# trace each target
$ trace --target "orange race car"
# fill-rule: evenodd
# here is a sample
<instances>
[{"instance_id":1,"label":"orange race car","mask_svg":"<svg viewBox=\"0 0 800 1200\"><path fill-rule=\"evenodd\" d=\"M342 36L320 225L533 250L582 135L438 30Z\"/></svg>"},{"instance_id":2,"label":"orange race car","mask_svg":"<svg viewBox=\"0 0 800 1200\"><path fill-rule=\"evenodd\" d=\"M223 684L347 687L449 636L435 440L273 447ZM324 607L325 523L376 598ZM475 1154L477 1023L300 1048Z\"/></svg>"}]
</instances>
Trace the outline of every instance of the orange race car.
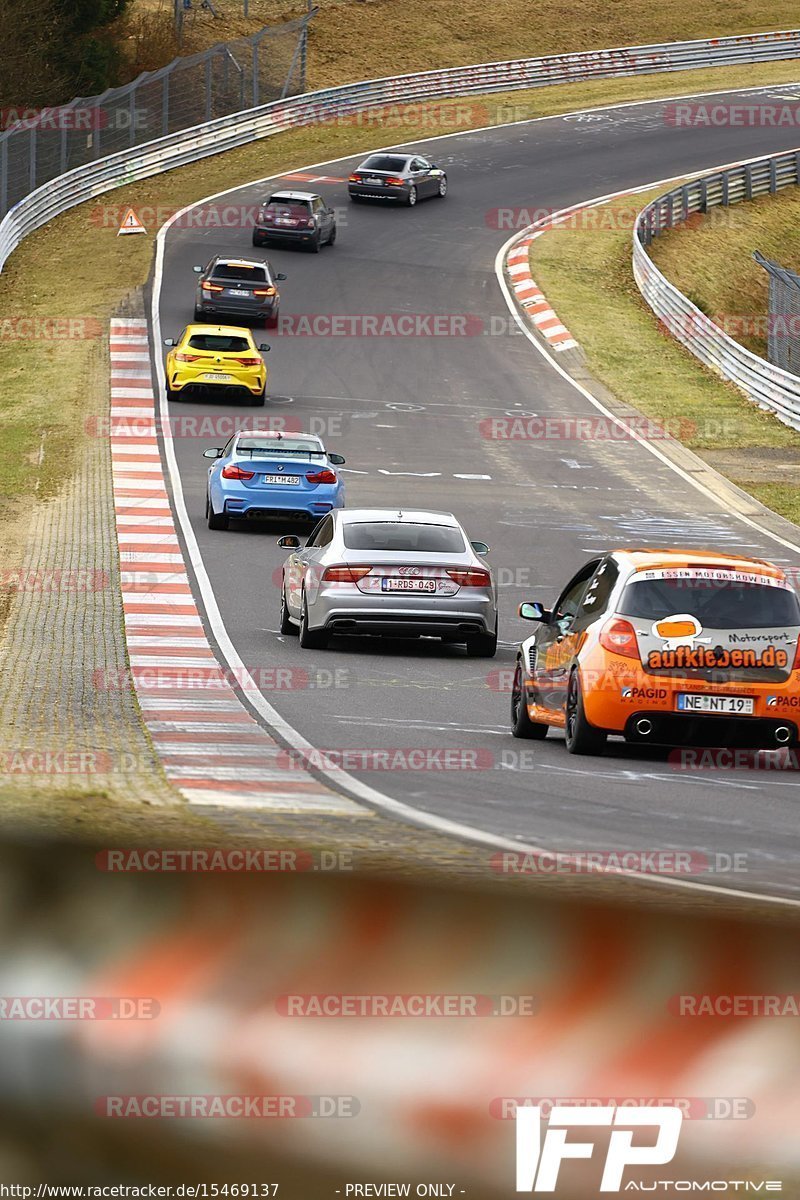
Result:
<instances>
[{"instance_id":1,"label":"orange race car","mask_svg":"<svg viewBox=\"0 0 800 1200\"><path fill-rule=\"evenodd\" d=\"M536 633L519 646L512 693L512 730L515 737L542 739L550 726L564 728L567 748L571 754L601 754L609 734L623 735L629 742L771 749L797 743L800 714L800 602L783 570L765 561L689 550L617 550L590 561L569 581L550 612L537 602L520 605L519 616L540 623Z\"/></svg>"}]
</instances>

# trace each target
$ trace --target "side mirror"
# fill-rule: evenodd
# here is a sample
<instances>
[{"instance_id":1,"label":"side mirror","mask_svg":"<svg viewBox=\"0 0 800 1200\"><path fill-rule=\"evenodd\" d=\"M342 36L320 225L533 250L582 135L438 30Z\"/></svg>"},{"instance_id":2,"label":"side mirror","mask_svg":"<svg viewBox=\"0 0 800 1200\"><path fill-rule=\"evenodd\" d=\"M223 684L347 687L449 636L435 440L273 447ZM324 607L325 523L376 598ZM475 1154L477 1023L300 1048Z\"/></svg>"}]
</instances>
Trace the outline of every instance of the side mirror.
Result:
<instances>
[{"instance_id":1,"label":"side mirror","mask_svg":"<svg viewBox=\"0 0 800 1200\"><path fill-rule=\"evenodd\" d=\"M223 448L210 448L203 451L203 457L211 459L217 459L221 457L223 453Z\"/></svg>"},{"instance_id":2,"label":"side mirror","mask_svg":"<svg viewBox=\"0 0 800 1200\"><path fill-rule=\"evenodd\" d=\"M289 549L298 549L300 546L300 539L294 535L286 535L277 540L278 547Z\"/></svg>"},{"instance_id":3,"label":"side mirror","mask_svg":"<svg viewBox=\"0 0 800 1200\"><path fill-rule=\"evenodd\" d=\"M258 347L260 352L268 352L270 349L270 345L261 343Z\"/></svg>"},{"instance_id":4,"label":"side mirror","mask_svg":"<svg viewBox=\"0 0 800 1200\"><path fill-rule=\"evenodd\" d=\"M284 273L276 273L275 279L279 281L284 281L287 279L287 275Z\"/></svg>"},{"instance_id":5,"label":"side mirror","mask_svg":"<svg viewBox=\"0 0 800 1200\"><path fill-rule=\"evenodd\" d=\"M476 554L483 556L488 554L490 551L490 547L485 542L479 541L471 541L471 545Z\"/></svg>"},{"instance_id":6,"label":"side mirror","mask_svg":"<svg viewBox=\"0 0 800 1200\"><path fill-rule=\"evenodd\" d=\"M202 266L198 265L194 265L193 268L193 272L198 274L202 274L204 268Z\"/></svg>"},{"instance_id":7,"label":"side mirror","mask_svg":"<svg viewBox=\"0 0 800 1200\"><path fill-rule=\"evenodd\" d=\"M164 339L164 345L169 347L173 347L177 344L175 339L169 338Z\"/></svg>"},{"instance_id":8,"label":"side mirror","mask_svg":"<svg viewBox=\"0 0 800 1200\"><path fill-rule=\"evenodd\" d=\"M334 453L329 453L328 456L329 461L334 465L343 465L346 461L345 457L341 455Z\"/></svg>"},{"instance_id":9,"label":"side mirror","mask_svg":"<svg viewBox=\"0 0 800 1200\"><path fill-rule=\"evenodd\" d=\"M532 602L519 604L518 615L523 619L548 623L550 619L551 615L540 602Z\"/></svg>"}]
</instances>

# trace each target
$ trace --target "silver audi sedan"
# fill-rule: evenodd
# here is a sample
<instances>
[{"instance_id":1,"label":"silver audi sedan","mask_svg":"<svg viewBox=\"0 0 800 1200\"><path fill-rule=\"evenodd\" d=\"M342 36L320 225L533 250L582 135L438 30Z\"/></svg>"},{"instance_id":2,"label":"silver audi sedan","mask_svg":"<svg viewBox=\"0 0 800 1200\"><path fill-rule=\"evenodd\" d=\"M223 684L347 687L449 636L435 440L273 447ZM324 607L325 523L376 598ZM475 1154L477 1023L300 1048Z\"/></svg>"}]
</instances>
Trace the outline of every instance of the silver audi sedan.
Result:
<instances>
[{"instance_id":1,"label":"silver audi sedan","mask_svg":"<svg viewBox=\"0 0 800 1200\"><path fill-rule=\"evenodd\" d=\"M435 636L449 642L465 643L469 657L494 657L497 645L497 593L494 579L483 558L489 551L487 544L471 540L451 513L389 509L343 509L334 511L320 521L303 547L299 538L291 534L278 539L278 545L292 551L283 566L280 629L283 634L298 634L302 648L324 648L333 635Z\"/></svg>"}]
</instances>

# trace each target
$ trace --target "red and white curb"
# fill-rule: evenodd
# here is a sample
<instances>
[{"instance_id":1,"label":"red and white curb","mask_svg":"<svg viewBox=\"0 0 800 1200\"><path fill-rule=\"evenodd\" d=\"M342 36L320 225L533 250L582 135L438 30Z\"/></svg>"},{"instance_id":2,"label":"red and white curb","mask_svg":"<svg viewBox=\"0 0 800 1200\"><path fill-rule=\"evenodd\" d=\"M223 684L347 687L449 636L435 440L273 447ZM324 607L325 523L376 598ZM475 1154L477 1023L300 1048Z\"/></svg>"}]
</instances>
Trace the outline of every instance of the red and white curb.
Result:
<instances>
[{"instance_id":1,"label":"red and white curb","mask_svg":"<svg viewBox=\"0 0 800 1200\"><path fill-rule=\"evenodd\" d=\"M116 525L120 557L125 630L132 678L146 726L169 779L192 805L335 815L363 815L365 810L288 762L286 753L244 707L207 640L175 528L160 457L146 320L113 319L110 330L111 390L110 431Z\"/></svg>"},{"instance_id":2,"label":"red and white curb","mask_svg":"<svg viewBox=\"0 0 800 1200\"><path fill-rule=\"evenodd\" d=\"M530 247L533 242L550 228L549 224L544 228L526 232L511 248L506 257L506 268L516 300L528 315L539 333L556 352L577 348L578 344L550 306L543 293L532 278L529 259Z\"/></svg>"}]
</instances>

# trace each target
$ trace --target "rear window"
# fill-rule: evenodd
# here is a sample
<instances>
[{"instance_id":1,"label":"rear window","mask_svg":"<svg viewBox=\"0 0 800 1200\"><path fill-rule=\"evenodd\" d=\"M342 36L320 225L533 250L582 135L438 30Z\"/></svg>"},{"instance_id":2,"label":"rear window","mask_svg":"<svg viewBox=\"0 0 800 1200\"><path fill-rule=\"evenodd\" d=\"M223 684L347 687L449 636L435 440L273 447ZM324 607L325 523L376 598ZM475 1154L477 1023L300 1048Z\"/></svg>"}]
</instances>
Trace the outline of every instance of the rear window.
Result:
<instances>
[{"instance_id":1,"label":"rear window","mask_svg":"<svg viewBox=\"0 0 800 1200\"><path fill-rule=\"evenodd\" d=\"M325 452L318 444L297 439L263 440L248 438L240 438L237 447L237 453L246 453L254 457L271 457L275 455L286 454L300 455L310 457L324 457Z\"/></svg>"},{"instance_id":2,"label":"rear window","mask_svg":"<svg viewBox=\"0 0 800 1200\"><path fill-rule=\"evenodd\" d=\"M254 266L227 264L219 264L213 270L212 279L217 280L232 280L258 283L265 282L267 278L266 269L262 266Z\"/></svg>"},{"instance_id":3,"label":"rear window","mask_svg":"<svg viewBox=\"0 0 800 1200\"><path fill-rule=\"evenodd\" d=\"M311 211L312 203L308 200L272 197L263 207L270 211L284 214L291 213L295 215L306 215Z\"/></svg>"},{"instance_id":4,"label":"rear window","mask_svg":"<svg viewBox=\"0 0 800 1200\"><path fill-rule=\"evenodd\" d=\"M399 172L403 171L407 163L407 159L400 157L396 157L384 155L372 155L362 164L362 169L368 169L380 171Z\"/></svg>"},{"instance_id":5,"label":"rear window","mask_svg":"<svg viewBox=\"0 0 800 1200\"><path fill-rule=\"evenodd\" d=\"M460 531L454 527L419 523L382 521L378 522L348 522L343 525L343 536L345 547L355 550L436 553L464 553L465 541Z\"/></svg>"},{"instance_id":6,"label":"rear window","mask_svg":"<svg viewBox=\"0 0 800 1200\"><path fill-rule=\"evenodd\" d=\"M189 341L189 346L197 350L219 353L240 353L246 351L253 351L247 339L243 337L208 334L194 334Z\"/></svg>"},{"instance_id":7,"label":"rear window","mask_svg":"<svg viewBox=\"0 0 800 1200\"><path fill-rule=\"evenodd\" d=\"M693 615L703 627L717 630L797 626L800 622L800 607L796 593L785 586L776 586L756 581L714 579L709 577L691 578L634 579L625 589L618 610L621 615L654 621L682 613Z\"/></svg>"}]
</instances>

